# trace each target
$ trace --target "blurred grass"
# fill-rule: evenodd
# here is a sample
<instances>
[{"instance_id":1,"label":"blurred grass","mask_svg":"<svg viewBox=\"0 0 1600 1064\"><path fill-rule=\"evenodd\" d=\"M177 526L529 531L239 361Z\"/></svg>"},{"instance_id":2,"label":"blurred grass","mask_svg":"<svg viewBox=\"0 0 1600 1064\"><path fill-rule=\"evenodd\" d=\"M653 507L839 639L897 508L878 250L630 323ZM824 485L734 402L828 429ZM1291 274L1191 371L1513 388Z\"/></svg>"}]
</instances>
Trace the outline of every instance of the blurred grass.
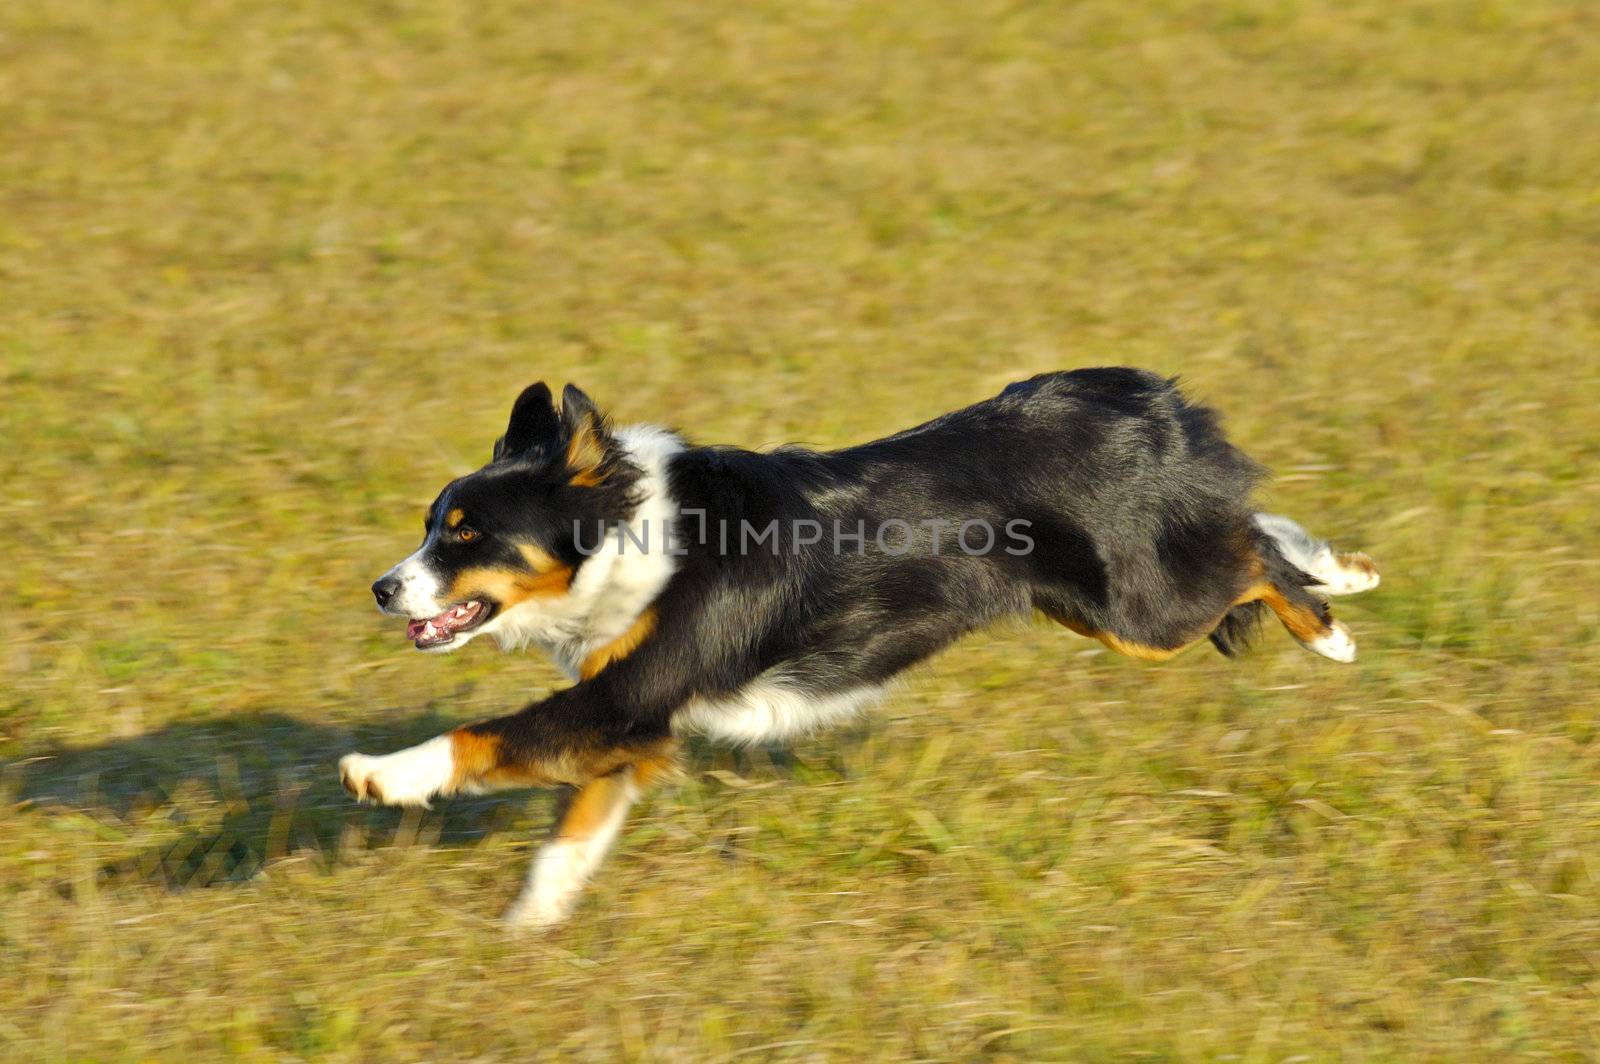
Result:
<instances>
[{"instance_id":1,"label":"blurred grass","mask_svg":"<svg viewBox=\"0 0 1600 1064\"><path fill-rule=\"evenodd\" d=\"M1600 12L1584 2L1313 2L596 4L16 0L0 9L0 520L6 531L0 954L0 1053L13 1060L319 1059L1594 1060L1600 1043L1600 550L1600 105ZM385 749L507 706L557 681L544 662L488 650L425 660L371 613L365 585L409 545L437 485L483 460L518 387L576 380L625 420L665 420L711 442L843 444L899 428L1042 370L1108 362L1177 371L1278 474L1266 502L1381 560L1384 589L1345 607L1364 658L1341 670L1275 636L1240 664L1196 654L1164 668L1122 662L1056 630L1018 629L969 640L858 728L769 757L696 749L692 781L647 803L572 925L549 939L507 940L492 922L518 884L549 799L458 803L421 816L350 807L331 779L340 752Z\"/></svg>"}]
</instances>

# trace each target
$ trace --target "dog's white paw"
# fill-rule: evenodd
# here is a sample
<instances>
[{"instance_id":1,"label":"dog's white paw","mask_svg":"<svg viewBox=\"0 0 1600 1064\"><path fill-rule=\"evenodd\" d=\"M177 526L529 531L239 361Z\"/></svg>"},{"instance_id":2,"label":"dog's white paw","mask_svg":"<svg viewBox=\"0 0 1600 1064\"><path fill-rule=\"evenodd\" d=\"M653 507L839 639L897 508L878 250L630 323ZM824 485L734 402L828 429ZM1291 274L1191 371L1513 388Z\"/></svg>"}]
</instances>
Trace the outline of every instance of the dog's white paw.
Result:
<instances>
[{"instance_id":1,"label":"dog's white paw","mask_svg":"<svg viewBox=\"0 0 1600 1064\"><path fill-rule=\"evenodd\" d=\"M1374 589L1380 584L1381 578L1376 565L1368 555L1358 552L1340 554L1325 548L1315 559L1316 564L1308 571L1321 583L1310 590L1325 596L1337 596L1357 594Z\"/></svg>"},{"instance_id":2,"label":"dog's white paw","mask_svg":"<svg viewBox=\"0 0 1600 1064\"><path fill-rule=\"evenodd\" d=\"M372 801L377 804L428 807L431 798L447 791L451 783L454 768L451 742L449 736L440 736L421 744L389 755L372 756L356 753L346 755L338 762L342 785L359 801Z\"/></svg>"},{"instance_id":3,"label":"dog's white paw","mask_svg":"<svg viewBox=\"0 0 1600 1064\"><path fill-rule=\"evenodd\" d=\"M507 924L520 929L544 929L563 922L570 913L590 875L601 861L615 831L614 826L612 831L581 839L552 839L543 844L535 856L524 890L503 918Z\"/></svg>"},{"instance_id":4,"label":"dog's white paw","mask_svg":"<svg viewBox=\"0 0 1600 1064\"><path fill-rule=\"evenodd\" d=\"M565 921L571 909L571 904L553 905L535 900L526 891L504 914L503 921L511 931L539 931L555 927Z\"/></svg>"},{"instance_id":5,"label":"dog's white paw","mask_svg":"<svg viewBox=\"0 0 1600 1064\"><path fill-rule=\"evenodd\" d=\"M1328 633L1308 641L1302 644L1308 649L1322 656L1341 663L1350 663L1356 659L1357 648L1354 640L1348 629L1341 623L1334 621Z\"/></svg>"}]
</instances>

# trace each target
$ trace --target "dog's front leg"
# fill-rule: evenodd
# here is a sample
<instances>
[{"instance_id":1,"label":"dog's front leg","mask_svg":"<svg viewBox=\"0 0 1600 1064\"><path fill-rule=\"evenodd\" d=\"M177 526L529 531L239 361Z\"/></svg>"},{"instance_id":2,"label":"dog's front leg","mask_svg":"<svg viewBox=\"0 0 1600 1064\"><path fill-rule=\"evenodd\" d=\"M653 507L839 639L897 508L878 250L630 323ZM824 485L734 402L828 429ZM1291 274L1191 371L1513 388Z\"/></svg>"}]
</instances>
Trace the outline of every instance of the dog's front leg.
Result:
<instances>
[{"instance_id":1,"label":"dog's front leg","mask_svg":"<svg viewBox=\"0 0 1600 1064\"><path fill-rule=\"evenodd\" d=\"M430 807L431 798L490 793L499 790L527 786L550 787L570 782L563 773L569 766L554 753L543 758L510 756L499 736L481 734L479 730L499 721L459 728L389 755L373 756L352 752L339 760L340 782L356 800L383 805ZM575 759L574 768L588 759Z\"/></svg>"},{"instance_id":2,"label":"dog's front leg","mask_svg":"<svg viewBox=\"0 0 1600 1064\"><path fill-rule=\"evenodd\" d=\"M460 728L394 754L378 757L352 753L340 760L341 782L357 799L393 805L427 805L431 798L459 794L478 794L515 787L561 787L566 791L554 831L537 853L525 888L506 918L517 926L542 927L561 921L619 833L627 811L649 785L674 770L676 749L668 734L614 720L599 721L585 713L588 692L580 685L516 714Z\"/></svg>"},{"instance_id":3,"label":"dog's front leg","mask_svg":"<svg viewBox=\"0 0 1600 1064\"><path fill-rule=\"evenodd\" d=\"M549 837L540 847L529 869L525 887L504 918L515 927L541 928L561 922L568 914L588 880L601 863L620 832L628 810L650 784L673 769L670 750L643 757L582 785L566 789Z\"/></svg>"}]
</instances>

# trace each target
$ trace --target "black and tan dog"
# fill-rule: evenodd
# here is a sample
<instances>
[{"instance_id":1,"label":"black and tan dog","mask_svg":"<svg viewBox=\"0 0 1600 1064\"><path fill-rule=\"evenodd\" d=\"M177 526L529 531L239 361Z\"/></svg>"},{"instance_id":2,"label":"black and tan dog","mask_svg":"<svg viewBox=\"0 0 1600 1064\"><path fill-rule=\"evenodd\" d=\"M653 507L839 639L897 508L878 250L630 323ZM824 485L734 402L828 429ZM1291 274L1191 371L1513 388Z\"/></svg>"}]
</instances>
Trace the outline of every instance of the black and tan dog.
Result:
<instances>
[{"instance_id":1,"label":"black and tan dog","mask_svg":"<svg viewBox=\"0 0 1600 1064\"><path fill-rule=\"evenodd\" d=\"M339 763L344 784L356 797L394 805L523 786L568 788L568 801L508 919L540 926L561 920L618 832L630 803L674 765L674 736L690 730L737 742L780 740L852 714L878 697L890 679L966 633L1011 615L1037 611L1124 654L1160 661L1206 639L1230 655L1268 610L1308 649L1339 662L1354 660L1353 639L1330 615L1325 596L1369 590L1379 577L1364 554L1339 554L1286 518L1256 512L1250 497L1261 470L1223 438L1211 411L1186 401L1169 380L1135 369L1107 368L1043 375L1008 387L998 396L879 441L831 452L700 447L659 428L613 429L585 395L569 385L558 408L542 382L520 395L489 465L446 486L428 512L424 543L372 587L382 611L409 619L407 635L420 650L452 650L487 632L504 647L542 646L577 682L515 713L464 727L390 756L348 755Z\"/></svg>"}]
</instances>

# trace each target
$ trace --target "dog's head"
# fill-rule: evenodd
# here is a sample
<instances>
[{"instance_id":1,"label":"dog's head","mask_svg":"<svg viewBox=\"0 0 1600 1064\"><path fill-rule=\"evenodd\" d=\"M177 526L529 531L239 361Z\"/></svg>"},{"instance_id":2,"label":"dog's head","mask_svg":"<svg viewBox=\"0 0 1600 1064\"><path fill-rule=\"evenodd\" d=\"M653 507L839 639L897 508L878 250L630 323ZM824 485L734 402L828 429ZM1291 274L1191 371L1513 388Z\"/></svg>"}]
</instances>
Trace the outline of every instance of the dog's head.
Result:
<instances>
[{"instance_id":1,"label":"dog's head","mask_svg":"<svg viewBox=\"0 0 1600 1064\"><path fill-rule=\"evenodd\" d=\"M569 383L558 409L543 382L527 387L515 402L505 434L495 443L490 464L447 485L428 509L423 544L371 587L381 611L410 619L405 632L419 650L455 650L477 635L510 627L533 627L534 611L559 613L584 558L578 544L597 544L607 526L630 517L640 473L612 435L607 421L585 394Z\"/></svg>"}]
</instances>

